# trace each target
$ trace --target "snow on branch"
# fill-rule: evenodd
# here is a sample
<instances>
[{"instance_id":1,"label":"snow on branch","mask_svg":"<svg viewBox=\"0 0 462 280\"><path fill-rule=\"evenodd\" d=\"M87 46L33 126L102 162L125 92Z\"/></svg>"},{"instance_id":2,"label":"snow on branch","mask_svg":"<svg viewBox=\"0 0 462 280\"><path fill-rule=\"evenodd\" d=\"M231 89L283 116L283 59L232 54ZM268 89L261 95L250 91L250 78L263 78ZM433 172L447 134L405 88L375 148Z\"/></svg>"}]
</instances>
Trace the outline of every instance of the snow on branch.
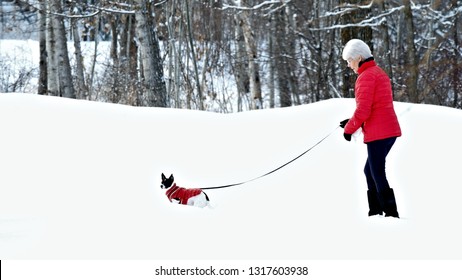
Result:
<instances>
[{"instance_id":1,"label":"snow on branch","mask_svg":"<svg viewBox=\"0 0 462 280\"><path fill-rule=\"evenodd\" d=\"M429 5L426 5L421 8L423 8L428 9L428 13L432 14L433 18L438 20L441 24L446 25L452 25L453 23L451 20L457 16L458 16L458 14L462 13L462 6L451 10L446 13L445 13L441 11L435 10Z\"/></svg>"},{"instance_id":2,"label":"snow on branch","mask_svg":"<svg viewBox=\"0 0 462 280\"><path fill-rule=\"evenodd\" d=\"M86 18L93 17L103 12L106 13L130 14L135 14L132 5L114 2L110 2L108 3L116 8L108 8L89 4L84 6L95 11L83 14L71 14L63 13L49 12L51 11L41 9L38 5L38 3L34 2L29 3L28 1L22 1L23 4L27 5L35 10L43 12L49 14L67 18L74 19Z\"/></svg>"},{"instance_id":3,"label":"snow on branch","mask_svg":"<svg viewBox=\"0 0 462 280\"><path fill-rule=\"evenodd\" d=\"M377 22L369 22L369 20L364 20L358 23L344 24L340 24L326 27L322 28L310 28L310 30L315 31L321 31L337 29L341 29L355 27L370 27L379 26L385 21L384 17Z\"/></svg>"},{"instance_id":4,"label":"snow on branch","mask_svg":"<svg viewBox=\"0 0 462 280\"><path fill-rule=\"evenodd\" d=\"M368 19L363 20L359 23L341 24L334 25L321 28L310 28L310 30L315 31L329 30L336 29L340 29L354 27L369 27L378 26L382 24L386 19L385 17L393 13L401 10L404 9L404 6L400 6L392 9L386 12Z\"/></svg>"},{"instance_id":5,"label":"snow on branch","mask_svg":"<svg viewBox=\"0 0 462 280\"><path fill-rule=\"evenodd\" d=\"M109 13L126 14L135 14L135 11L133 10L117 9L119 8L113 9L115 8L110 8L102 7L94 5L87 5L88 8L94 9L102 12Z\"/></svg>"},{"instance_id":6,"label":"snow on branch","mask_svg":"<svg viewBox=\"0 0 462 280\"><path fill-rule=\"evenodd\" d=\"M293 0L266 0L268 1L264 1L261 3L251 7L247 7L239 5L233 5L223 4L223 6L222 10L232 9L237 10L257 10L265 7L271 5L280 4L285 5L291 2Z\"/></svg>"},{"instance_id":7,"label":"snow on branch","mask_svg":"<svg viewBox=\"0 0 462 280\"><path fill-rule=\"evenodd\" d=\"M370 0L372 1L369 4L365 5L345 4L344 5L335 7L334 10L338 10L336 9L340 10L336 12L326 12L325 16L327 17L331 16L342 15L349 12L360 9L371 9L374 3L374 0Z\"/></svg>"}]
</instances>

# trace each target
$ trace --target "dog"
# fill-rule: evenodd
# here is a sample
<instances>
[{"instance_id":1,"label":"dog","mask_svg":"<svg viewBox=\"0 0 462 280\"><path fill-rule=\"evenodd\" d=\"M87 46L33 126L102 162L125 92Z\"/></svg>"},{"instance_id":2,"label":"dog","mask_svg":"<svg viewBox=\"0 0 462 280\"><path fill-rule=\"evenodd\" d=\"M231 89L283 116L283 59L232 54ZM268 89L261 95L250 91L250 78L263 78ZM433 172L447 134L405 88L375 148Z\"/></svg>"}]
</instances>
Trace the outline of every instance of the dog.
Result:
<instances>
[{"instance_id":1,"label":"dog","mask_svg":"<svg viewBox=\"0 0 462 280\"><path fill-rule=\"evenodd\" d=\"M174 178L173 173L168 179L162 172L161 179L162 179L161 184L161 189L166 189L166 195L170 202L180 204L194 206L203 208L210 205L209 199L206 193L202 190L198 188L194 188L190 189L184 188L177 186L174 182Z\"/></svg>"}]
</instances>

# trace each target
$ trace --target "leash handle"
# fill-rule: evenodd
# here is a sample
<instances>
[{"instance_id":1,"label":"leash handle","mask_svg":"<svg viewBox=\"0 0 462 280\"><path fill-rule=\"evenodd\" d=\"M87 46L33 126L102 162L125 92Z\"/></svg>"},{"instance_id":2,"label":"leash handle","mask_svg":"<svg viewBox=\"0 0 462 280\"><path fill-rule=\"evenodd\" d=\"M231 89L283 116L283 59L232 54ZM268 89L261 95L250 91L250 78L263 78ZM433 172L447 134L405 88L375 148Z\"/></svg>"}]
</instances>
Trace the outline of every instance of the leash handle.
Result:
<instances>
[{"instance_id":1,"label":"leash handle","mask_svg":"<svg viewBox=\"0 0 462 280\"><path fill-rule=\"evenodd\" d=\"M256 180L267 176L283 168L303 156L321 143L325 140L337 130L340 126L337 126L335 129L328 134L315 144L305 151L293 159L274 169L262 175L249 180L238 183L214 187L213 187L199 188L203 190L218 189L232 187L242 185Z\"/></svg>"}]
</instances>

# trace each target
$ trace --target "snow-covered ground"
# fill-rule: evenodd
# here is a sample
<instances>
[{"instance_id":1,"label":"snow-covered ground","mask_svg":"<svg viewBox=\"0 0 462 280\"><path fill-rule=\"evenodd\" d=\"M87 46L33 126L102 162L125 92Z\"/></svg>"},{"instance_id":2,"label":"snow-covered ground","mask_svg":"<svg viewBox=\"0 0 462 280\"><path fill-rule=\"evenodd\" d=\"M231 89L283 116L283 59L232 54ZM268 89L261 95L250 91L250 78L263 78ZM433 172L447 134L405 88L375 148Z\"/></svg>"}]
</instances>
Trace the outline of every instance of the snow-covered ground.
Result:
<instances>
[{"instance_id":1,"label":"snow-covered ground","mask_svg":"<svg viewBox=\"0 0 462 280\"><path fill-rule=\"evenodd\" d=\"M178 185L186 187L208 187L239 182L264 174L300 154L335 129L339 121L351 116L355 101L348 99L335 99L297 107L257 111L226 115L206 112L157 108L140 108L27 94L0 94L0 259L74 259L227 260L231 259L286 260L304 259L321 260L407 260L462 259L462 243L460 171L462 111L443 107L399 103L395 104L403 132L388 157L387 170L389 181L395 192L401 219L367 216L366 182L362 172L366 157L366 147L359 138L356 142L345 142L340 128L307 154L284 168L268 176L237 187L207 191L215 208L207 209L171 204L159 186L161 173L174 174Z\"/></svg>"}]
</instances>

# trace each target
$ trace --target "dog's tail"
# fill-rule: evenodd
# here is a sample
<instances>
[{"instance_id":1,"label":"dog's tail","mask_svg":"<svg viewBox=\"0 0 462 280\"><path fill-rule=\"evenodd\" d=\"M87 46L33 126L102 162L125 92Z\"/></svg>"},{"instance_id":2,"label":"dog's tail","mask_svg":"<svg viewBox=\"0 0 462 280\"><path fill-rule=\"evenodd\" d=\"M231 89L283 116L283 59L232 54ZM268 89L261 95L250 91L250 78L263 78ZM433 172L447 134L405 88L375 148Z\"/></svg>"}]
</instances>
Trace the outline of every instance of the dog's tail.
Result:
<instances>
[{"instance_id":1,"label":"dog's tail","mask_svg":"<svg viewBox=\"0 0 462 280\"><path fill-rule=\"evenodd\" d=\"M208 207L209 209L213 209L216 208L212 205L208 196L205 192L202 193L205 195L206 201L206 207Z\"/></svg>"},{"instance_id":2,"label":"dog's tail","mask_svg":"<svg viewBox=\"0 0 462 280\"><path fill-rule=\"evenodd\" d=\"M211 203L209 198L207 194L203 191L202 192L204 195L206 199L206 207L210 209L215 209L215 205L214 205Z\"/></svg>"},{"instance_id":3,"label":"dog's tail","mask_svg":"<svg viewBox=\"0 0 462 280\"><path fill-rule=\"evenodd\" d=\"M210 202L210 200L208 196L205 192L203 192L206 198L207 202Z\"/></svg>"}]
</instances>

